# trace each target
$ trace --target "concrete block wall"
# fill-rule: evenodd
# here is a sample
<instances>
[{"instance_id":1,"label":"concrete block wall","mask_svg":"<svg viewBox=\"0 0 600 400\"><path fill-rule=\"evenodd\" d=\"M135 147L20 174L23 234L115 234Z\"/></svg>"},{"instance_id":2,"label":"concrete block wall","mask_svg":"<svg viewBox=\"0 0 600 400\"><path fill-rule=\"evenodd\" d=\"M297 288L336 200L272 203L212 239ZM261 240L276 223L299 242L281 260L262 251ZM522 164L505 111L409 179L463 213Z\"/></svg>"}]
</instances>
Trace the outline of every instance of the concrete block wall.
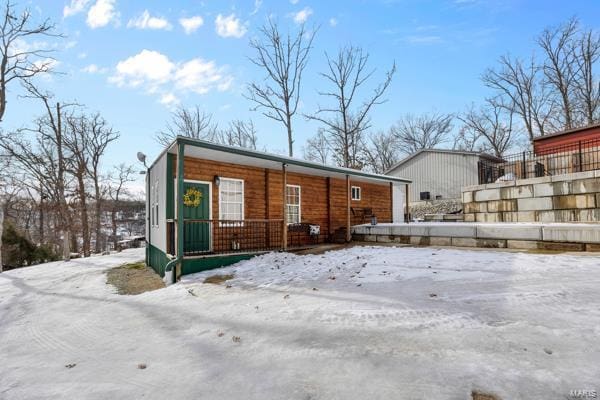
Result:
<instances>
[{"instance_id":1,"label":"concrete block wall","mask_svg":"<svg viewBox=\"0 0 600 400\"><path fill-rule=\"evenodd\" d=\"M546 223L559 222L600 222L600 170L568 174L464 187L462 189L463 212L465 222L542 222Z\"/></svg>"}]
</instances>

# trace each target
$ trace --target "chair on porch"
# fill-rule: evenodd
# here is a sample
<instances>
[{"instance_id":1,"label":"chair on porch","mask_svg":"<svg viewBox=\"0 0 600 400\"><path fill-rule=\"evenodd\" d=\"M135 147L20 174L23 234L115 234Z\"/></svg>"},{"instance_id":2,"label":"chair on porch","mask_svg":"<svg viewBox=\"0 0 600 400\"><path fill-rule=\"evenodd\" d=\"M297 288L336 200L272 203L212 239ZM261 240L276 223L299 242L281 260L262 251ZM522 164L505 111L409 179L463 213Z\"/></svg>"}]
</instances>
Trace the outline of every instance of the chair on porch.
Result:
<instances>
[{"instance_id":1,"label":"chair on porch","mask_svg":"<svg viewBox=\"0 0 600 400\"><path fill-rule=\"evenodd\" d=\"M363 223L370 222L373 217L375 217L375 213L374 215L372 208L364 207L366 208L358 207L351 207L351 210L353 217L359 218L362 222Z\"/></svg>"}]
</instances>

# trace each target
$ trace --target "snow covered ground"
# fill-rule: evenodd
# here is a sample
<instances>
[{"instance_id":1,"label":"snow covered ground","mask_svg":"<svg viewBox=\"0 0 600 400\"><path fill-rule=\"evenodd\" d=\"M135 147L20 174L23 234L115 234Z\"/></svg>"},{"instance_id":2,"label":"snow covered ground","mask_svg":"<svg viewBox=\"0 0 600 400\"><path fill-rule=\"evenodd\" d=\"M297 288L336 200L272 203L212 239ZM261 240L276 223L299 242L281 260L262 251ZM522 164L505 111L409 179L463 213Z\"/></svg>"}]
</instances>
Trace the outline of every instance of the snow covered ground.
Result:
<instances>
[{"instance_id":1,"label":"snow covered ground","mask_svg":"<svg viewBox=\"0 0 600 400\"><path fill-rule=\"evenodd\" d=\"M0 399L267 399L469 399L472 388L494 393L502 399L566 399L571 390L600 390L600 259L592 255L548 255L493 251L401 247L357 247L316 255L267 254L230 267L185 277L182 283L136 296L119 296L106 282L105 269L143 258L143 248L111 256L46 264L0 274ZM232 272L236 277L222 285L202 284L204 277Z\"/></svg>"}]
</instances>

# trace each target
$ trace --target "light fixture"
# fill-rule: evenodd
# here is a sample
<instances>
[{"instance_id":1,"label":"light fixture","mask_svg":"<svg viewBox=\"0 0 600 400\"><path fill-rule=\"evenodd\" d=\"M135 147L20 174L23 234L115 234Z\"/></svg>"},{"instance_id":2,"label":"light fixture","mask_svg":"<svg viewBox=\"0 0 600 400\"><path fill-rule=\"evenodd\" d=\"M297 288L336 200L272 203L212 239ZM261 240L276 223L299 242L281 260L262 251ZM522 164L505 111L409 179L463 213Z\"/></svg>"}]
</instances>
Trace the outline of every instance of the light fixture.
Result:
<instances>
[{"instance_id":1,"label":"light fixture","mask_svg":"<svg viewBox=\"0 0 600 400\"><path fill-rule=\"evenodd\" d=\"M215 186L218 187L220 186L220 177L217 175L215 175L213 179Z\"/></svg>"},{"instance_id":2,"label":"light fixture","mask_svg":"<svg viewBox=\"0 0 600 400\"><path fill-rule=\"evenodd\" d=\"M145 154L141 152L137 152L137 158L147 169L146 160L146 156Z\"/></svg>"}]
</instances>

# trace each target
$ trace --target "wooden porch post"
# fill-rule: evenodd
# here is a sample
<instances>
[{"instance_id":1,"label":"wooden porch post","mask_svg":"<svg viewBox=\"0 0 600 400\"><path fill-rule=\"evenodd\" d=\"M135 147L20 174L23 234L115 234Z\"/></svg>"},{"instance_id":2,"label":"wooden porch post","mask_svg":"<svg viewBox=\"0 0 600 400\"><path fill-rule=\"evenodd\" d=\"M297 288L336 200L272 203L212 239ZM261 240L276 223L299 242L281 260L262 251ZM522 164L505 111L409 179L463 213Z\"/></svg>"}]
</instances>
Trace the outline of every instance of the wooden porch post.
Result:
<instances>
[{"instance_id":1,"label":"wooden porch post","mask_svg":"<svg viewBox=\"0 0 600 400\"><path fill-rule=\"evenodd\" d=\"M351 240L351 195L350 176L346 174L346 186L347 194L346 192L347 204L347 210L346 229L347 227L346 236L346 242L350 242Z\"/></svg>"},{"instance_id":2,"label":"wooden porch post","mask_svg":"<svg viewBox=\"0 0 600 400\"><path fill-rule=\"evenodd\" d=\"M287 173L286 164L282 164L282 207L283 215L282 238L282 247L284 251L287 250L287 211L286 207L287 199Z\"/></svg>"},{"instance_id":3,"label":"wooden porch post","mask_svg":"<svg viewBox=\"0 0 600 400\"><path fill-rule=\"evenodd\" d=\"M181 141L178 145L177 168L177 200L176 204L177 216L177 237L176 241L177 245L177 256L180 260L179 265L179 270L180 274L183 265L184 249L184 224L183 209L182 205L184 192L184 153L185 145ZM174 272L175 280L177 277L177 268Z\"/></svg>"},{"instance_id":4,"label":"wooden porch post","mask_svg":"<svg viewBox=\"0 0 600 400\"><path fill-rule=\"evenodd\" d=\"M410 212L409 205L409 185L408 182L405 186L405 200L406 218L406 223L409 223L410 221L409 210Z\"/></svg>"}]
</instances>

